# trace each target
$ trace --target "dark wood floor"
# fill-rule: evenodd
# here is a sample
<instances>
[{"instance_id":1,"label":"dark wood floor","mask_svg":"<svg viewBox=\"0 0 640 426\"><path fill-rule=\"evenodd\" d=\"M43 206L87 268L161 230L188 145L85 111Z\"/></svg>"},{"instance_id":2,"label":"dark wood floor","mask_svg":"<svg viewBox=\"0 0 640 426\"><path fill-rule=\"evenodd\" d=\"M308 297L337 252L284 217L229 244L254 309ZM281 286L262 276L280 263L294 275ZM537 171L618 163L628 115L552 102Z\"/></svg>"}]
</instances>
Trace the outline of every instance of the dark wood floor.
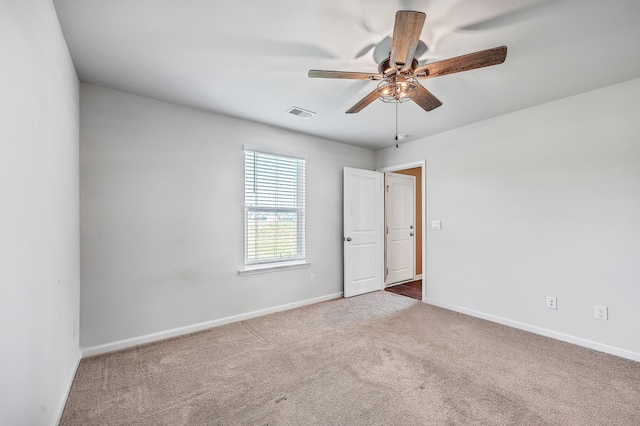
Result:
<instances>
[{"instance_id":1,"label":"dark wood floor","mask_svg":"<svg viewBox=\"0 0 640 426\"><path fill-rule=\"evenodd\" d=\"M420 300L422 300L422 280L417 280L410 282L396 285L386 288L385 290L393 293L398 294Z\"/></svg>"}]
</instances>

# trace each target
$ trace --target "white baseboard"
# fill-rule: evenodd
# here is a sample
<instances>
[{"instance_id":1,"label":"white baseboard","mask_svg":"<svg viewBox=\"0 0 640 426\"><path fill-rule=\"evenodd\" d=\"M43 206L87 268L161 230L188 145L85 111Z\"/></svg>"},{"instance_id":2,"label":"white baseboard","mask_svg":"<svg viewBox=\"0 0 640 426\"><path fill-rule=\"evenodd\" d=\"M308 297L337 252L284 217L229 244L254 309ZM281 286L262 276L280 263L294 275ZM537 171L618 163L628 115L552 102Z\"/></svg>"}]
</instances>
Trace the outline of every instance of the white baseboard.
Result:
<instances>
[{"instance_id":1,"label":"white baseboard","mask_svg":"<svg viewBox=\"0 0 640 426\"><path fill-rule=\"evenodd\" d=\"M56 416L54 420L53 426L59 425L70 391L78 369L80 362L82 358L82 354L80 350L78 350L77 355L72 373L69 378L64 394L64 398L63 398L57 411Z\"/></svg>"},{"instance_id":2,"label":"white baseboard","mask_svg":"<svg viewBox=\"0 0 640 426\"><path fill-rule=\"evenodd\" d=\"M440 302L426 297L423 301L428 304L469 315L529 332L595 350L635 361L640 362L640 353L604 344L590 340L574 336L516 321L462 307Z\"/></svg>"},{"instance_id":3,"label":"white baseboard","mask_svg":"<svg viewBox=\"0 0 640 426\"><path fill-rule=\"evenodd\" d=\"M341 292L273 307L251 312L236 315L196 324L141 336L127 339L91 347L81 348L83 358L123 349L143 344L200 331L219 326L235 322L249 319L273 313L296 308L343 297L343 293Z\"/></svg>"}]
</instances>

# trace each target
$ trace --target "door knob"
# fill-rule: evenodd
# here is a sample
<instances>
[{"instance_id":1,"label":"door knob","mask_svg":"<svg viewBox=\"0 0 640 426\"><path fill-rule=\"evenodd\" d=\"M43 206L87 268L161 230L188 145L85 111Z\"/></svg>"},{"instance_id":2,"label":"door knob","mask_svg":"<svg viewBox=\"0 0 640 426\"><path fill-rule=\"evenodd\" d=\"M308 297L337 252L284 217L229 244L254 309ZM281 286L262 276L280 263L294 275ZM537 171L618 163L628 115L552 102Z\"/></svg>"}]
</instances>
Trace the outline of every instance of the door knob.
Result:
<instances>
[{"instance_id":1,"label":"door knob","mask_svg":"<svg viewBox=\"0 0 640 426\"><path fill-rule=\"evenodd\" d=\"M410 229L413 229L413 225L410 225Z\"/></svg>"},{"instance_id":2,"label":"door knob","mask_svg":"<svg viewBox=\"0 0 640 426\"><path fill-rule=\"evenodd\" d=\"M351 237L347 237L346 240L347 241L349 242L353 240L352 239Z\"/></svg>"},{"instance_id":3,"label":"door knob","mask_svg":"<svg viewBox=\"0 0 640 426\"><path fill-rule=\"evenodd\" d=\"M411 231L410 236L414 236L414 233L412 232Z\"/></svg>"}]
</instances>

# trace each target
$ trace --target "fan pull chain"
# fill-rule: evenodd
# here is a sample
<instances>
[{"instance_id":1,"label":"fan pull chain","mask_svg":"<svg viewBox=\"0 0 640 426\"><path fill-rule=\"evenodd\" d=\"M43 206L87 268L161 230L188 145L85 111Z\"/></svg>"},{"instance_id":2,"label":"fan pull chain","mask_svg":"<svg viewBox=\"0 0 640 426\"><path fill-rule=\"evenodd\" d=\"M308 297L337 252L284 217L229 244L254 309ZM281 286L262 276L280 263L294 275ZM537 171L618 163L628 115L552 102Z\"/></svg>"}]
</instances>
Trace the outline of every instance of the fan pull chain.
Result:
<instances>
[{"instance_id":1,"label":"fan pull chain","mask_svg":"<svg viewBox=\"0 0 640 426\"><path fill-rule=\"evenodd\" d=\"M399 146L398 141L398 105L399 103L396 99L396 114L395 127L396 133L395 131L396 148L400 147Z\"/></svg>"}]
</instances>

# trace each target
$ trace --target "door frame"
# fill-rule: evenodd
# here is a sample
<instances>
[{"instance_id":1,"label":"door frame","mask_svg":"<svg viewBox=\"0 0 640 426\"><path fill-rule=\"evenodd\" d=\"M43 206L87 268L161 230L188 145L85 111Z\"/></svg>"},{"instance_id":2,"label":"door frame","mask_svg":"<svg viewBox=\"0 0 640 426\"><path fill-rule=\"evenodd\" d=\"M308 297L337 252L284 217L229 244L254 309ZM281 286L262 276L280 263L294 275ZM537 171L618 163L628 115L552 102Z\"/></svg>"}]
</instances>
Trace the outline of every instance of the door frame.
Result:
<instances>
[{"instance_id":1,"label":"door frame","mask_svg":"<svg viewBox=\"0 0 640 426\"><path fill-rule=\"evenodd\" d=\"M422 187L421 185L422 198L421 202L422 206L422 216L420 219L422 222L422 298L423 303L426 299L426 290L428 284L426 278L427 265L426 252L426 171L426 159L417 161L379 168L375 170L382 173L390 172L394 172L407 169L419 167L421 168L421 173ZM385 213L385 222L386 220L386 211Z\"/></svg>"}]
</instances>

